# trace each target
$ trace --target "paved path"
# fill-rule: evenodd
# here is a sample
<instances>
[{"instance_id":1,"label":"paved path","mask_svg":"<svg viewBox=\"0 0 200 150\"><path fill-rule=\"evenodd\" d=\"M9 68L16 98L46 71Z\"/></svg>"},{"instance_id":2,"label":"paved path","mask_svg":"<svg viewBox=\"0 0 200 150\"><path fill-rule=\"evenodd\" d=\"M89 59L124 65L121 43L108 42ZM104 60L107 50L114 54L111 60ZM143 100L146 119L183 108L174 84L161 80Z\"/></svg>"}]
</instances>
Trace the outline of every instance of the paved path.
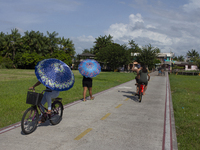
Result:
<instances>
[{"instance_id":1,"label":"paved path","mask_svg":"<svg viewBox=\"0 0 200 150\"><path fill-rule=\"evenodd\" d=\"M123 84L102 92L95 94L95 101L87 100L87 102L77 101L65 106L63 120L57 126L51 126L48 122L37 127L36 131L29 135L25 135L21 132L20 123L11 126L0 130L0 149L5 150L36 150L40 149L45 150L155 150L168 149L170 150L177 149L176 139L173 115L169 85L168 80L168 75L162 76L157 76L157 72L151 73L151 78L145 95L141 103L139 103L137 97L133 96L135 89L135 80Z\"/></svg>"}]
</instances>

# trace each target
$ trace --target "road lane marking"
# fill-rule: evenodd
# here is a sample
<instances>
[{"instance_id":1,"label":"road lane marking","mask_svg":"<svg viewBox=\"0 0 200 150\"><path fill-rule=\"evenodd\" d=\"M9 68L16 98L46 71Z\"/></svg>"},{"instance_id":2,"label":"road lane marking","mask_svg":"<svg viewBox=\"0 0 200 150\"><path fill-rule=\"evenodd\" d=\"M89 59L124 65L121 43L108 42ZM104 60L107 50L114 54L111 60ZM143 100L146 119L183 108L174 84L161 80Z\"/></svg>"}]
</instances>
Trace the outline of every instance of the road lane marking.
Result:
<instances>
[{"instance_id":1,"label":"road lane marking","mask_svg":"<svg viewBox=\"0 0 200 150\"><path fill-rule=\"evenodd\" d=\"M78 136L73 140L79 140L89 132L93 129L91 128L89 128L83 132Z\"/></svg>"},{"instance_id":2,"label":"road lane marking","mask_svg":"<svg viewBox=\"0 0 200 150\"><path fill-rule=\"evenodd\" d=\"M130 98L126 98L125 101L128 101L129 99Z\"/></svg>"},{"instance_id":3,"label":"road lane marking","mask_svg":"<svg viewBox=\"0 0 200 150\"><path fill-rule=\"evenodd\" d=\"M102 116L101 120L105 120L111 113L106 114L103 118Z\"/></svg>"},{"instance_id":4,"label":"road lane marking","mask_svg":"<svg viewBox=\"0 0 200 150\"><path fill-rule=\"evenodd\" d=\"M120 104L116 107L114 108L119 108L122 104Z\"/></svg>"}]
</instances>

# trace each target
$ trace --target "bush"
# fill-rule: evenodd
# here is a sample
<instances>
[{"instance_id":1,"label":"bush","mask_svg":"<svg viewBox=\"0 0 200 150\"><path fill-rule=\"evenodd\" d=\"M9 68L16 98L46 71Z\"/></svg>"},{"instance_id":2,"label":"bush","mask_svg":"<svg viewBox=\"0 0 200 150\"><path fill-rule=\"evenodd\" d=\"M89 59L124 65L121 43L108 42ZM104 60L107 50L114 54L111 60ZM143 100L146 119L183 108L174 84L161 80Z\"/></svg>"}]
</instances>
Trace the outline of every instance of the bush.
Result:
<instances>
[{"instance_id":1,"label":"bush","mask_svg":"<svg viewBox=\"0 0 200 150\"><path fill-rule=\"evenodd\" d=\"M26 53L21 54L23 53L18 53L15 58L14 62L17 67L17 68L26 69L34 69L36 64L43 59L44 59L44 57L40 55L35 52L31 53L25 52Z\"/></svg>"},{"instance_id":2,"label":"bush","mask_svg":"<svg viewBox=\"0 0 200 150\"><path fill-rule=\"evenodd\" d=\"M65 53L64 51L58 50L56 51L52 54L51 55L47 55L47 58L54 58L58 59L62 61L68 65L70 67L72 63L72 59L70 55Z\"/></svg>"},{"instance_id":3,"label":"bush","mask_svg":"<svg viewBox=\"0 0 200 150\"><path fill-rule=\"evenodd\" d=\"M175 69L184 69L184 67L181 67L176 65L172 68Z\"/></svg>"},{"instance_id":4,"label":"bush","mask_svg":"<svg viewBox=\"0 0 200 150\"><path fill-rule=\"evenodd\" d=\"M9 58L5 58L0 56L0 69L9 69L14 68L14 66L12 60Z\"/></svg>"}]
</instances>

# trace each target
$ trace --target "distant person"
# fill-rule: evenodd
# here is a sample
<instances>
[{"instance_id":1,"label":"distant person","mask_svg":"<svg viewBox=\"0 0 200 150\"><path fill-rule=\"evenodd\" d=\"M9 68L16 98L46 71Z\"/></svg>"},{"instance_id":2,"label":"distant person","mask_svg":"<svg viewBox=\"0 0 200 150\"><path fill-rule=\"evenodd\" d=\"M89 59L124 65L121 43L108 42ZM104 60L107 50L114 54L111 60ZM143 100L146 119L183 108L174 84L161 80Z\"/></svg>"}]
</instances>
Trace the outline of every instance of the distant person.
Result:
<instances>
[{"instance_id":1,"label":"distant person","mask_svg":"<svg viewBox=\"0 0 200 150\"><path fill-rule=\"evenodd\" d=\"M158 70L158 75L161 75L161 69L163 68L159 67Z\"/></svg>"},{"instance_id":2,"label":"distant person","mask_svg":"<svg viewBox=\"0 0 200 150\"><path fill-rule=\"evenodd\" d=\"M89 92L90 98L92 100L95 98L93 97L92 96L92 81L93 79L88 77L87 79L84 75L83 77L82 83L83 87L83 101L86 101L86 93L88 88Z\"/></svg>"}]
</instances>

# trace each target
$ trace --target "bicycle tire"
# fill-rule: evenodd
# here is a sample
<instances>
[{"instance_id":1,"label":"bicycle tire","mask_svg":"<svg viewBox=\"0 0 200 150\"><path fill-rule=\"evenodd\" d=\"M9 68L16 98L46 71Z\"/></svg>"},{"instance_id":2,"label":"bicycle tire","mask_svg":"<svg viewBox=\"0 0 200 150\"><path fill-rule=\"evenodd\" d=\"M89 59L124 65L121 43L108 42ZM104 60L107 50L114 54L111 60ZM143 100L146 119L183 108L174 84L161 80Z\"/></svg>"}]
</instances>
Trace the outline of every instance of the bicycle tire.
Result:
<instances>
[{"instance_id":1,"label":"bicycle tire","mask_svg":"<svg viewBox=\"0 0 200 150\"><path fill-rule=\"evenodd\" d=\"M53 104L52 102L52 112L50 120L50 122L52 125L56 125L56 124L60 123L61 119L62 121L63 109L63 104L61 102L57 101L56 100Z\"/></svg>"},{"instance_id":2,"label":"bicycle tire","mask_svg":"<svg viewBox=\"0 0 200 150\"><path fill-rule=\"evenodd\" d=\"M143 101L142 100L142 93L140 93L139 96L139 102Z\"/></svg>"},{"instance_id":3,"label":"bicycle tire","mask_svg":"<svg viewBox=\"0 0 200 150\"><path fill-rule=\"evenodd\" d=\"M23 133L25 134L29 134L33 132L34 132L37 127L37 125L39 117L37 109L35 106L33 106L29 108L24 112L21 122L21 128Z\"/></svg>"}]
</instances>

